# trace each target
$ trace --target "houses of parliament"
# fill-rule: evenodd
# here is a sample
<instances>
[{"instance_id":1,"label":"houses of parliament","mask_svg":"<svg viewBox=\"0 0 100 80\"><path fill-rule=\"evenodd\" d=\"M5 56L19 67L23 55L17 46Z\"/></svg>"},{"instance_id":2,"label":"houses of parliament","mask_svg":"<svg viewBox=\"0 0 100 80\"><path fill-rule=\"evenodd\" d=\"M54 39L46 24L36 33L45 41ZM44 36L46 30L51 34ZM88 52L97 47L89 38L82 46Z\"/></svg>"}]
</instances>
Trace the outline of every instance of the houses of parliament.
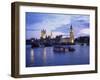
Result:
<instances>
[{"instance_id":1,"label":"houses of parliament","mask_svg":"<svg viewBox=\"0 0 100 80\"><path fill-rule=\"evenodd\" d=\"M61 35L59 43L69 43L73 44L74 42L74 33L72 25L71 24L69 31L69 37L66 36L65 38L62 38L63 35ZM53 34L52 31L50 35L48 35L46 34L46 30L41 30L41 39L46 39L47 37L52 40L52 36Z\"/></svg>"}]
</instances>

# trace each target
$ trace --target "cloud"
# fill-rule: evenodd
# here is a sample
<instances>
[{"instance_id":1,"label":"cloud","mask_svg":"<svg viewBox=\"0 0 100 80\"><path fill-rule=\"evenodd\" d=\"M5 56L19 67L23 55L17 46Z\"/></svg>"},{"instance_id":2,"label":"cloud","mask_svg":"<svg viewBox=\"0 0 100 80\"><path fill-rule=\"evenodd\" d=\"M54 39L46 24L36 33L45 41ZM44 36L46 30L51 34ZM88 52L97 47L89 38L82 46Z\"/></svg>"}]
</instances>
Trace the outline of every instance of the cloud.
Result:
<instances>
[{"instance_id":1,"label":"cloud","mask_svg":"<svg viewBox=\"0 0 100 80\"><path fill-rule=\"evenodd\" d=\"M28 31L39 31L41 29L29 29L31 28L27 29L29 28L25 29Z\"/></svg>"},{"instance_id":2,"label":"cloud","mask_svg":"<svg viewBox=\"0 0 100 80\"><path fill-rule=\"evenodd\" d=\"M80 32L81 31L79 30L83 30L84 33L84 30L82 29L87 29L85 28L89 29L89 16L87 15L75 15L65 14L67 15L63 14L51 14L47 13L49 14L45 13L32 13L31 16L30 15L26 15L26 16L30 16L28 19L27 21L26 19L26 32L27 32L26 36L27 34L26 38L30 38L32 37L39 38L40 36L41 30L44 29L48 31L47 34L50 35L48 34L52 31L56 37L57 33L58 34L68 35L69 33L69 29L71 24L73 27L75 36L78 36L82 34L83 35L83 33ZM81 33L80 34L78 34L79 32Z\"/></svg>"},{"instance_id":3,"label":"cloud","mask_svg":"<svg viewBox=\"0 0 100 80\"><path fill-rule=\"evenodd\" d=\"M89 16L90 17L89 15L72 15L72 21L85 22L83 21L87 22L91 21L90 20Z\"/></svg>"},{"instance_id":4,"label":"cloud","mask_svg":"<svg viewBox=\"0 0 100 80\"><path fill-rule=\"evenodd\" d=\"M68 33L71 25L69 24L65 25L61 25L61 26L56 28L53 30L51 31L57 31L65 33Z\"/></svg>"},{"instance_id":5,"label":"cloud","mask_svg":"<svg viewBox=\"0 0 100 80\"><path fill-rule=\"evenodd\" d=\"M26 38L29 39L34 38L38 38L39 39L41 35L40 31L27 31L26 34Z\"/></svg>"},{"instance_id":6,"label":"cloud","mask_svg":"<svg viewBox=\"0 0 100 80\"><path fill-rule=\"evenodd\" d=\"M80 16L76 15L77 16L74 15L71 20L71 23L76 27L85 28L89 28L89 23L90 21L89 18L90 20L89 15L78 15Z\"/></svg>"},{"instance_id":7,"label":"cloud","mask_svg":"<svg viewBox=\"0 0 100 80\"><path fill-rule=\"evenodd\" d=\"M85 36L90 35L90 31L89 28L85 28L85 29L80 30L78 34L78 35Z\"/></svg>"},{"instance_id":8,"label":"cloud","mask_svg":"<svg viewBox=\"0 0 100 80\"><path fill-rule=\"evenodd\" d=\"M70 16L66 15L56 15L58 14L53 15L55 14L51 15L49 14L48 18L47 15L45 18L46 13L44 16L44 19L41 21L36 23L30 24L32 25L27 26L27 28L34 29L44 29L42 28L47 29L48 28L50 30L55 29L57 27L71 23L70 22ZM34 17L33 16L33 18L34 18Z\"/></svg>"}]
</instances>

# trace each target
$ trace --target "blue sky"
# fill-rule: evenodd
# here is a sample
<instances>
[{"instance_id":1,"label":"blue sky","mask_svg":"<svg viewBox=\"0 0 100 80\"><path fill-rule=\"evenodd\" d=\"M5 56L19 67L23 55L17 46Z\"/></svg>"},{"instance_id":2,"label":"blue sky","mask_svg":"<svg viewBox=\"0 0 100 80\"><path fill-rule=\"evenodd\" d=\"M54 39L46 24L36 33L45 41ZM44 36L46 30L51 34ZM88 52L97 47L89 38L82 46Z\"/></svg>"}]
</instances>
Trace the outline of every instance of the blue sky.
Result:
<instances>
[{"instance_id":1,"label":"blue sky","mask_svg":"<svg viewBox=\"0 0 100 80\"><path fill-rule=\"evenodd\" d=\"M89 18L90 20L90 16L88 15L72 14L61 14L45 13L38 13L30 12L26 12L26 38L28 39L32 38L36 38L38 39L40 38L41 30L44 29L47 31L47 35L51 35L50 34L52 31L52 36L54 37L58 35L65 35L66 37L69 36L69 29L71 25L72 25L74 32L74 36L77 37L81 36L85 36L89 35L89 30L90 22Z\"/></svg>"}]
</instances>

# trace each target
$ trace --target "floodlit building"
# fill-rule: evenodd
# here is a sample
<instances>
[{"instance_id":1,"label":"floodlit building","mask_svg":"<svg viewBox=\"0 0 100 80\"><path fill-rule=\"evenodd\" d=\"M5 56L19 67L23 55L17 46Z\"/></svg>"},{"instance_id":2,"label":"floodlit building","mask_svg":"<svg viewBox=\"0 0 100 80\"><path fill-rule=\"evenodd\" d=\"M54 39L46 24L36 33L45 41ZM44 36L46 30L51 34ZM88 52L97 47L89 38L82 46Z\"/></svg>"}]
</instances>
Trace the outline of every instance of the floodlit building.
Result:
<instances>
[{"instance_id":1,"label":"floodlit building","mask_svg":"<svg viewBox=\"0 0 100 80\"><path fill-rule=\"evenodd\" d=\"M69 34L70 32L69 37L67 37L61 38L61 41L59 42L64 43L69 43L73 44L74 42L74 32L71 24L70 29L70 30Z\"/></svg>"},{"instance_id":2,"label":"floodlit building","mask_svg":"<svg viewBox=\"0 0 100 80\"><path fill-rule=\"evenodd\" d=\"M59 40L58 42L56 38L52 40L54 41L55 39L55 42L61 43L65 43L65 44L69 43L73 44L74 42L74 33L72 25L70 27L69 33L69 37L64 36L64 38L62 34L62 37L61 35ZM53 35L51 31L50 35L48 35L46 34L46 30L42 29L44 30L41 30L41 39L49 39L47 38L52 39L52 35Z\"/></svg>"},{"instance_id":3,"label":"floodlit building","mask_svg":"<svg viewBox=\"0 0 100 80\"><path fill-rule=\"evenodd\" d=\"M44 39L46 38L46 30L42 29L44 30L41 30L41 38Z\"/></svg>"}]
</instances>

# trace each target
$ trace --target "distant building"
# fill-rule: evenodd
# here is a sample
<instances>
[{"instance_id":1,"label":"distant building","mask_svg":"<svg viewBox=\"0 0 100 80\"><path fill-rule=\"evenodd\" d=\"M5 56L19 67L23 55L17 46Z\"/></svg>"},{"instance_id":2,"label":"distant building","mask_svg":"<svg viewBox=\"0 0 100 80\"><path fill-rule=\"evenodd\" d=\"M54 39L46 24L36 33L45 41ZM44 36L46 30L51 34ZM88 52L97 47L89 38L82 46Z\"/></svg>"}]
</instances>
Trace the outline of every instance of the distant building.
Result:
<instances>
[{"instance_id":1,"label":"distant building","mask_svg":"<svg viewBox=\"0 0 100 80\"><path fill-rule=\"evenodd\" d=\"M65 44L69 43L73 44L74 42L74 34L73 29L71 24L70 29L69 34L70 32L69 37L64 37L64 38L61 36L56 36L56 37L53 41L53 43L55 39L55 42L60 43L65 43ZM52 31L49 36L48 34L47 36L46 31L46 30L42 29L44 30L41 30L41 39L47 40L50 39L52 40Z\"/></svg>"},{"instance_id":2,"label":"distant building","mask_svg":"<svg viewBox=\"0 0 100 80\"><path fill-rule=\"evenodd\" d=\"M46 38L46 30L41 30L41 38L44 39Z\"/></svg>"},{"instance_id":3,"label":"distant building","mask_svg":"<svg viewBox=\"0 0 100 80\"><path fill-rule=\"evenodd\" d=\"M71 24L70 29L70 43L74 43L74 34L73 29Z\"/></svg>"},{"instance_id":4,"label":"distant building","mask_svg":"<svg viewBox=\"0 0 100 80\"><path fill-rule=\"evenodd\" d=\"M42 29L44 30L41 30L41 38L44 39L48 38L52 38L52 31L49 36L48 34L47 36L46 31L46 30Z\"/></svg>"},{"instance_id":5,"label":"distant building","mask_svg":"<svg viewBox=\"0 0 100 80\"><path fill-rule=\"evenodd\" d=\"M61 38L60 43L69 43L70 42L70 38L68 37L66 38Z\"/></svg>"},{"instance_id":6,"label":"distant building","mask_svg":"<svg viewBox=\"0 0 100 80\"><path fill-rule=\"evenodd\" d=\"M69 37L61 38L61 41L59 42L64 43L69 43L73 44L74 42L74 34L73 29L71 24L70 28L70 32L68 33L70 33Z\"/></svg>"}]
</instances>

